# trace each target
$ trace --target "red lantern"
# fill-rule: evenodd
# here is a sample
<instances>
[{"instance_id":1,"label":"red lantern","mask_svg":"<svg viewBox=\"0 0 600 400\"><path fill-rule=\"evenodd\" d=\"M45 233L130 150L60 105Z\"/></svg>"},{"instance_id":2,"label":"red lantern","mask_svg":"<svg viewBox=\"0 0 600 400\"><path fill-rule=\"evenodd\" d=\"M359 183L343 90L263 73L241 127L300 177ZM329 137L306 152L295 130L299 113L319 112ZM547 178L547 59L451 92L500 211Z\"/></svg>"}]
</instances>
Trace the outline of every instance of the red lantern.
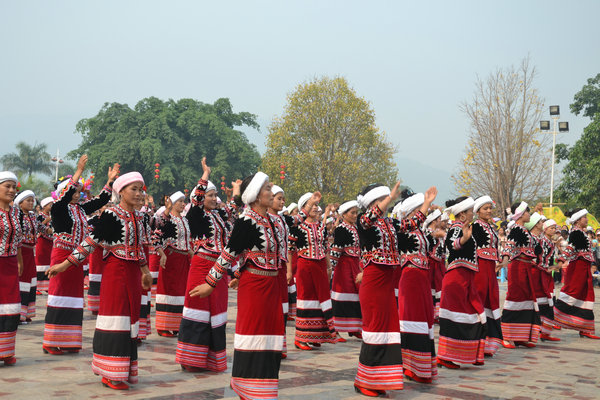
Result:
<instances>
[{"instance_id":1,"label":"red lantern","mask_svg":"<svg viewBox=\"0 0 600 400\"><path fill-rule=\"evenodd\" d=\"M155 170L155 174L156 172L158 174L160 171L157 167Z\"/></svg>"},{"instance_id":2,"label":"red lantern","mask_svg":"<svg viewBox=\"0 0 600 400\"><path fill-rule=\"evenodd\" d=\"M159 168L160 166L160 164L158 163L156 163L154 164L156 168Z\"/></svg>"},{"instance_id":3,"label":"red lantern","mask_svg":"<svg viewBox=\"0 0 600 400\"><path fill-rule=\"evenodd\" d=\"M157 181L159 179L159 175L157 174L154 176Z\"/></svg>"}]
</instances>

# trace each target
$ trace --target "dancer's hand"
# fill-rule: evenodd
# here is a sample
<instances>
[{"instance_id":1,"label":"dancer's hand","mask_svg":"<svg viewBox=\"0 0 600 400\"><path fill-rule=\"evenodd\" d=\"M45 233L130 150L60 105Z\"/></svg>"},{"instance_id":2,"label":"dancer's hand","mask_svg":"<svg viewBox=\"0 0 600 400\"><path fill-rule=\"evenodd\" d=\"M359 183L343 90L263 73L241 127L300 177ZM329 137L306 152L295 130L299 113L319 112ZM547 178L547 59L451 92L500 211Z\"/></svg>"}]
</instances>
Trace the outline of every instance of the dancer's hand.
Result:
<instances>
[{"instance_id":1,"label":"dancer's hand","mask_svg":"<svg viewBox=\"0 0 600 400\"><path fill-rule=\"evenodd\" d=\"M235 278L231 280L228 286L232 289L237 290L239 285L239 279Z\"/></svg>"},{"instance_id":2,"label":"dancer's hand","mask_svg":"<svg viewBox=\"0 0 600 400\"><path fill-rule=\"evenodd\" d=\"M438 191L436 187L434 186L432 186L426 191L424 197L425 203L431 204L435 199L437 195Z\"/></svg>"},{"instance_id":3,"label":"dancer's hand","mask_svg":"<svg viewBox=\"0 0 600 400\"><path fill-rule=\"evenodd\" d=\"M361 273L358 273L355 279L355 283L358 284L360 284L362 281L363 276L363 272L359 272Z\"/></svg>"},{"instance_id":4,"label":"dancer's hand","mask_svg":"<svg viewBox=\"0 0 600 400\"><path fill-rule=\"evenodd\" d=\"M148 271L147 273L143 273L142 276L141 283L142 281L142 287L147 290L151 288L153 280L152 276Z\"/></svg>"},{"instance_id":5,"label":"dancer's hand","mask_svg":"<svg viewBox=\"0 0 600 400\"><path fill-rule=\"evenodd\" d=\"M166 264L167 258L166 254L163 252L160 256L159 265L164 269L166 268Z\"/></svg>"},{"instance_id":6,"label":"dancer's hand","mask_svg":"<svg viewBox=\"0 0 600 400\"><path fill-rule=\"evenodd\" d=\"M109 166L108 173L108 183L112 183L116 179L119 174L120 170L120 165L117 163L115 163L112 168L110 167Z\"/></svg>"},{"instance_id":7,"label":"dancer's hand","mask_svg":"<svg viewBox=\"0 0 600 400\"><path fill-rule=\"evenodd\" d=\"M71 265L71 263L67 260L66 260L59 264L53 265L46 271L46 275L51 278L68 269Z\"/></svg>"},{"instance_id":8,"label":"dancer's hand","mask_svg":"<svg viewBox=\"0 0 600 400\"><path fill-rule=\"evenodd\" d=\"M209 178L211 172L211 168L206 164L206 157L203 157L201 163L203 172L202 179L204 180L208 180L208 176Z\"/></svg>"},{"instance_id":9,"label":"dancer's hand","mask_svg":"<svg viewBox=\"0 0 600 400\"><path fill-rule=\"evenodd\" d=\"M202 298L207 297L213 292L214 288L207 283L202 283L204 284L199 285L194 288L189 292L191 298L192 297L200 297Z\"/></svg>"},{"instance_id":10,"label":"dancer's hand","mask_svg":"<svg viewBox=\"0 0 600 400\"><path fill-rule=\"evenodd\" d=\"M463 245L471 238L472 234L472 224L468 223L465 223L462 229L463 233L463 237L462 235L460 242L462 246Z\"/></svg>"},{"instance_id":11,"label":"dancer's hand","mask_svg":"<svg viewBox=\"0 0 600 400\"><path fill-rule=\"evenodd\" d=\"M81 174L83 172L87 163L88 159L88 158L87 154L83 154L79 159L77 165L77 172L78 170Z\"/></svg>"},{"instance_id":12,"label":"dancer's hand","mask_svg":"<svg viewBox=\"0 0 600 400\"><path fill-rule=\"evenodd\" d=\"M389 196L390 197L392 202L396 200L400 194L400 187L401 181L398 181L393 187Z\"/></svg>"}]
</instances>

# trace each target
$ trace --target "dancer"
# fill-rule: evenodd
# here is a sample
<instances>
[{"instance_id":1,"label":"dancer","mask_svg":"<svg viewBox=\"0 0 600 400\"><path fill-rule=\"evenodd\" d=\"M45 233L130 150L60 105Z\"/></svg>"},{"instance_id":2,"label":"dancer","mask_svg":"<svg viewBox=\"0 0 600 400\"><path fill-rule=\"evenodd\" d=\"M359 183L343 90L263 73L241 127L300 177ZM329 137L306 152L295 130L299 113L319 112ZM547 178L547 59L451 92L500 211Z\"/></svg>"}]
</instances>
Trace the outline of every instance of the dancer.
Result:
<instances>
[{"instance_id":1,"label":"dancer","mask_svg":"<svg viewBox=\"0 0 600 400\"><path fill-rule=\"evenodd\" d=\"M141 291L140 282L145 289L149 289L152 279L146 263L142 241L143 217L136 209L142 195L144 182L142 176L137 172L130 172L119 177L113 184L114 191L119 197L119 204L104 211L95 224L90 235L62 262L51 267L47 272L50 277L59 276L74 266L80 266L89 255L96 249L104 248L108 254L104 267L100 296L100 304L93 341L93 352L92 369L95 374L102 376L102 385L117 390L129 389L127 382L134 385L138 380L137 344Z\"/></svg>"},{"instance_id":2,"label":"dancer","mask_svg":"<svg viewBox=\"0 0 600 400\"><path fill-rule=\"evenodd\" d=\"M278 397L278 380L283 344L283 315L281 308L280 284L278 278L279 261L280 257L278 237L273 222L268 213L273 201L272 185L264 173L259 172L242 180L241 189L241 201L247 206L235 222L229 241L206 276L206 282L197 286L189 292L191 297L206 297L210 295L239 256L241 267L235 271L235 278L230 285L238 288L237 307L231 387L242 399L273 399Z\"/></svg>"},{"instance_id":3,"label":"dancer","mask_svg":"<svg viewBox=\"0 0 600 400\"><path fill-rule=\"evenodd\" d=\"M455 200L447 201L448 211L454 215L455 219L448 231L445 240L445 245L448 251L448 267L442 283L442 291L440 304L438 366L454 369L460 368L459 363L478 365L484 365L484 354L486 331L486 317L483 304L479 296L475 282L475 276L478 272L477 257L477 244L472 235L473 208L476 202L470 197L460 197Z\"/></svg>"},{"instance_id":4,"label":"dancer","mask_svg":"<svg viewBox=\"0 0 600 400\"><path fill-rule=\"evenodd\" d=\"M19 289L19 276L23 271L23 262L21 252L22 231L19 221L19 210L11 205L15 197L18 179L11 171L1 171L0 176L0 296L0 358L6 367L16 363L15 350L16 333L20 318L21 303Z\"/></svg>"},{"instance_id":5,"label":"dancer","mask_svg":"<svg viewBox=\"0 0 600 400\"><path fill-rule=\"evenodd\" d=\"M99 308L101 284L104 264L103 253L103 248L98 246L90 255L88 260L89 268L89 285L87 293L87 306L92 315L97 315ZM92 230L94 226L98 221L100 215L109 207L106 205L96 212L98 213L88 220L88 224Z\"/></svg>"},{"instance_id":6,"label":"dancer","mask_svg":"<svg viewBox=\"0 0 600 400\"><path fill-rule=\"evenodd\" d=\"M575 209L568 213L568 222L572 227L568 237L568 244L563 254L565 260L568 264L565 280L554 307L554 314L555 322L562 327L579 331L579 336L594 339L600 339L595 333L595 328L593 308L595 299L591 271L591 264L594 260L589 239L583 230L588 226L587 209Z\"/></svg>"},{"instance_id":7,"label":"dancer","mask_svg":"<svg viewBox=\"0 0 600 400\"><path fill-rule=\"evenodd\" d=\"M499 239L493 224L492 213L495 203L488 195L476 198L473 210L478 215L472 227L472 235L477 246L477 262L478 270L475 275L475 285L480 298L483 304L486 316L487 335L485 339L484 355L488 357L493 356L502 344L503 339L501 327L501 317L498 281L496 277L496 269L499 259Z\"/></svg>"},{"instance_id":8,"label":"dancer","mask_svg":"<svg viewBox=\"0 0 600 400\"><path fill-rule=\"evenodd\" d=\"M312 350L311 344L317 348L323 343L336 343L338 339L333 322L333 313L329 285L329 278L331 271L328 254L329 248L325 225L320 218L317 204L308 204L308 200L312 197L313 193L304 193L298 202L298 207L308 216L301 224L292 228L290 232L298 252L298 267L296 275L297 299L296 331L294 346L301 350Z\"/></svg>"},{"instance_id":9,"label":"dancer","mask_svg":"<svg viewBox=\"0 0 600 400\"><path fill-rule=\"evenodd\" d=\"M72 178L65 180L59 184L56 191L58 198L51 208L52 225L54 229L54 240L51 258L51 265L57 265L64 261L88 234L87 215L92 214L110 201L112 191L111 186L119 171L119 165L116 164L108 170L108 180L97 198L88 199L84 202L79 202L82 186L79 182L88 160L87 154L79 158L76 171ZM83 262L70 267L56 276L51 277L49 285L48 305L45 320L43 347L44 352L56 355L64 354L64 350L74 353L79 352L82 346L83 291L84 272L82 266Z\"/></svg>"},{"instance_id":10,"label":"dancer","mask_svg":"<svg viewBox=\"0 0 600 400\"><path fill-rule=\"evenodd\" d=\"M410 379L420 383L431 383L437 374L437 367L433 329L434 317L434 307L431 292L431 274L428 261L428 242L421 227L421 218L416 218L418 214L425 215L435 197L436 193L432 191L426 196L422 193L413 194L395 207L395 214L401 219L413 219L417 222L412 230L396 231L400 256L400 277L398 285L398 311L400 326L403 368L403 373Z\"/></svg>"},{"instance_id":11,"label":"dancer","mask_svg":"<svg viewBox=\"0 0 600 400\"><path fill-rule=\"evenodd\" d=\"M166 200L161 229L166 246L166 263L159 271L156 300L156 319L155 323L158 334L165 337L176 337L181 323L185 299L187 277L189 272L190 264L190 257L193 251L189 224L187 219L181 215L185 207L185 196L181 191L177 191Z\"/></svg>"},{"instance_id":12,"label":"dancer","mask_svg":"<svg viewBox=\"0 0 600 400\"><path fill-rule=\"evenodd\" d=\"M528 347L534 347L539 338L541 323L538 306L532 284L532 270L542 252L541 246L538 245L524 225L531 217L527 203L522 202L513 204L511 208L512 215L511 219L515 222L508 234L506 244L502 254L504 266L510 260L508 267L508 279L507 292L501 319L501 327L504 341L502 346L513 349L516 344Z\"/></svg>"},{"instance_id":13,"label":"dancer","mask_svg":"<svg viewBox=\"0 0 600 400\"><path fill-rule=\"evenodd\" d=\"M48 291L49 280L45 273L50 265L53 240L53 231L50 225L51 219L50 214L50 210L54 201L53 197L46 197L40 201L41 210L37 217L38 226L42 227L38 233L35 251L35 258L37 277L37 294L47 293Z\"/></svg>"},{"instance_id":14,"label":"dancer","mask_svg":"<svg viewBox=\"0 0 600 400\"><path fill-rule=\"evenodd\" d=\"M191 236L194 241L195 252L187 278L187 284L183 314L179 330L175 360L185 371L198 372L205 369L217 372L226 371L226 333L228 292L226 279L220 280L209 297L191 297L190 292L197 286L204 282L211 268L227 244L228 232L225 221L236 219L237 207L233 201L227 203L225 209L218 209L216 187L209 179L211 169L206 163L206 156L202 160L203 174L191 195L191 207L186 216L191 230ZM232 182L234 195L239 196L241 181Z\"/></svg>"},{"instance_id":15,"label":"dancer","mask_svg":"<svg viewBox=\"0 0 600 400\"><path fill-rule=\"evenodd\" d=\"M547 340L556 341L561 339L551 336L552 329L561 329L554 321L554 281L552 273L555 268L555 260L556 246L554 241L554 237L556 233L557 223L552 219L544 221L543 226L542 248L543 250L543 268L541 275L542 284L548 299L548 308L547 313L541 316L542 327L541 330L541 335L549 335L541 339Z\"/></svg>"},{"instance_id":16,"label":"dancer","mask_svg":"<svg viewBox=\"0 0 600 400\"><path fill-rule=\"evenodd\" d=\"M33 212L35 204L35 195L33 191L29 190L25 190L17 195L14 202L14 207L20 207L19 219L21 224L22 236L21 250L23 265L23 271L19 278L21 302L21 311L20 324L26 324L31 322L36 313L36 285L37 285L35 257L34 253L38 233L43 229L38 223Z\"/></svg>"},{"instance_id":17,"label":"dancer","mask_svg":"<svg viewBox=\"0 0 600 400\"><path fill-rule=\"evenodd\" d=\"M418 212L414 218L402 221L384 216L390 205L400 194L398 181L390 192L390 188L377 183L365 187L357 199L360 206L367 211L358 217L358 229L361 246L361 256L363 267L363 275L359 294L362 317L362 333L363 339L357 373L354 383L356 392L373 397L384 395L387 390L401 390L403 386L402 355L401 351L399 322L392 278L394 269L400 265L397 241L397 232L414 229L426 219L424 213ZM435 197L437 190L433 187L427 191L428 195Z\"/></svg>"},{"instance_id":18,"label":"dancer","mask_svg":"<svg viewBox=\"0 0 600 400\"><path fill-rule=\"evenodd\" d=\"M362 318L359 299L359 287L362 276L362 268L360 264L360 245L358 231L356 225L358 214L358 203L355 199L344 203L338 209L341 221L334 231L330 257L333 273L331 296L335 331L340 332L348 332L349 336L353 336L361 339Z\"/></svg>"}]
</instances>

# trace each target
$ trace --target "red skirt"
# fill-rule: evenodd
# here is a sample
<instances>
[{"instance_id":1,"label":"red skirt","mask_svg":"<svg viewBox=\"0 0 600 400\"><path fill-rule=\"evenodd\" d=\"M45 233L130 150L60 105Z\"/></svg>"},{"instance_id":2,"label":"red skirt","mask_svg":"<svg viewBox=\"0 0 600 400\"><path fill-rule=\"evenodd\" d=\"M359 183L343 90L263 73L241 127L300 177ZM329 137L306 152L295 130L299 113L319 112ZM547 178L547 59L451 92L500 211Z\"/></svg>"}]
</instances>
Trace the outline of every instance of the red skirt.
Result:
<instances>
[{"instance_id":1,"label":"red skirt","mask_svg":"<svg viewBox=\"0 0 600 400\"><path fill-rule=\"evenodd\" d=\"M92 369L94 373L114 381L127 381L131 383L137 383L138 378L137 345L141 290L141 274L139 261L122 260L111 254L105 261L103 276L104 283L101 288L100 297L100 304L93 341L93 352Z\"/></svg>"},{"instance_id":2,"label":"red skirt","mask_svg":"<svg viewBox=\"0 0 600 400\"><path fill-rule=\"evenodd\" d=\"M441 359L454 362L471 364L484 361L485 335L485 328L486 318L483 305L481 301L474 282L476 272L470 269L458 267L447 271L443 280L440 307L440 322L438 357Z\"/></svg>"},{"instance_id":3,"label":"red skirt","mask_svg":"<svg viewBox=\"0 0 600 400\"><path fill-rule=\"evenodd\" d=\"M99 307L101 284L105 260L103 260L103 247L97 247L89 257L89 286L87 296L88 309L93 312L98 312Z\"/></svg>"},{"instance_id":4,"label":"red skirt","mask_svg":"<svg viewBox=\"0 0 600 400\"><path fill-rule=\"evenodd\" d=\"M591 263L583 258L579 258L572 261L568 264L564 287L562 287L554 307L554 318L556 323L566 328L580 331L586 333L595 333L593 308L595 299L591 271Z\"/></svg>"},{"instance_id":5,"label":"red skirt","mask_svg":"<svg viewBox=\"0 0 600 400\"><path fill-rule=\"evenodd\" d=\"M228 297L227 279L221 279L217 284L211 295L205 298L195 297L190 297L189 292L195 287L205 282L205 278L217 259L217 254L213 257L196 254L192 259L190 270L188 275L183 314L179 330L175 360L179 364L193 367L202 368L217 372L226 371L226 332Z\"/></svg>"},{"instance_id":6,"label":"red skirt","mask_svg":"<svg viewBox=\"0 0 600 400\"><path fill-rule=\"evenodd\" d=\"M283 316L280 300L280 284L277 276L264 276L255 274L245 269L240 278L237 300L238 307L236 321L234 344L234 356L232 370L231 388L241 397L249 399L274 399L278 397L278 377L283 345Z\"/></svg>"},{"instance_id":7,"label":"red skirt","mask_svg":"<svg viewBox=\"0 0 600 400\"><path fill-rule=\"evenodd\" d=\"M37 290L48 292L48 287L49 279L45 273L50 266L52 248L53 244L52 240L39 236L36 243L35 256L35 260L37 276Z\"/></svg>"},{"instance_id":8,"label":"red skirt","mask_svg":"<svg viewBox=\"0 0 600 400\"><path fill-rule=\"evenodd\" d=\"M429 261L431 277L431 289L433 301L434 309L434 319L436 322L439 317L439 305L441 297L442 282L445 272L445 262L442 260L439 261L429 257Z\"/></svg>"},{"instance_id":9,"label":"red skirt","mask_svg":"<svg viewBox=\"0 0 600 400\"><path fill-rule=\"evenodd\" d=\"M362 331L363 341L359 358L358 370L355 379L355 385L374 390L403 390L402 351L400 341L399 321L397 317L398 311L394 294L393 280L394 266L370 263L363 269L363 277L359 293L362 315Z\"/></svg>"},{"instance_id":10,"label":"red skirt","mask_svg":"<svg viewBox=\"0 0 600 400\"><path fill-rule=\"evenodd\" d=\"M15 347L16 333L20 317L20 298L19 285L18 264L16 255L8 257L0 257L0 359L13 357L15 354Z\"/></svg>"},{"instance_id":11,"label":"red skirt","mask_svg":"<svg viewBox=\"0 0 600 400\"><path fill-rule=\"evenodd\" d=\"M361 271L359 258L346 255L342 255L337 264L333 275L331 291L331 296L334 319L334 325L337 332L360 332L362 325L362 318L359 297L359 284L356 283L356 277Z\"/></svg>"},{"instance_id":12,"label":"red skirt","mask_svg":"<svg viewBox=\"0 0 600 400\"><path fill-rule=\"evenodd\" d=\"M36 312L35 301L36 303L36 296L37 274L35 261L34 248L30 247L22 246L21 249L23 264L23 271L19 279L21 303L21 321L29 320L35 316Z\"/></svg>"},{"instance_id":13,"label":"red skirt","mask_svg":"<svg viewBox=\"0 0 600 400\"><path fill-rule=\"evenodd\" d=\"M508 277L507 292L502 313L501 323L503 338L509 341L513 341L538 342L541 326L541 321L539 313L539 309L534 292L533 283L532 269L536 268L533 263L517 257L508 264Z\"/></svg>"},{"instance_id":14,"label":"red skirt","mask_svg":"<svg viewBox=\"0 0 600 400\"><path fill-rule=\"evenodd\" d=\"M433 325L434 321L434 311L431 293L431 277L429 269L423 269L407 264L402 270L399 283L398 310L401 338L403 369L412 371L416 375L423 378L434 378L437 374L437 363L435 349Z\"/></svg>"},{"instance_id":15,"label":"red skirt","mask_svg":"<svg viewBox=\"0 0 600 400\"><path fill-rule=\"evenodd\" d=\"M151 290L152 300L155 301L156 297L157 285L160 267L160 255L158 254L151 253L148 257L149 270L152 276L153 280Z\"/></svg>"},{"instance_id":16,"label":"red skirt","mask_svg":"<svg viewBox=\"0 0 600 400\"><path fill-rule=\"evenodd\" d=\"M288 301L289 307L288 312L288 316L292 319L296 317L297 309L297 290L295 282L295 277L297 269L297 261L298 259L297 252L291 252L292 272L292 280L288 284Z\"/></svg>"},{"instance_id":17,"label":"red skirt","mask_svg":"<svg viewBox=\"0 0 600 400\"><path fill-rule=\"evenodd\" d=\"M479 271L475 273L474 282L477 291L484 307L486 318L487 331L485 347L485 354L492 355L497 351L502 344L503 339L501 327L501 314L499 302L499 288L495 271L496 265L495 261L477 257Z\"/></svg>"},{"instance_id":18,"label":"red skirt","mask_svg":"<svg viewBox=\"0 0 600 400\"><path fill-rule=\"evenodd\" d=\"M178 331L181 321L186 292L186 286L190 265L190 259L189 255L173 251L168 248L166 267L159 269L159 275L157 287L156 304L156 320L155 324L158 331Z\"/></svg>"},{"instance_id":19,"label":"red skirt","mask_svg":"<svg viewBox=\"0 0 600 400\"><path fill-rule=\"evenodd\" d=\"M326 269L326 259L317 260L300 257L298 261L298 269L296 274L297 290L297 308L295 340L302 342L313 343L335 343L335 330L333 322L333 313L329 287L329 281Z\"/></svg>"},{"instance_id":20,"label":"red skirt","mask_svg":"<svg viewBox=\"0 0 600 400\"><path fill-rule=\"evenodd\" d=\"M47 309L45 321L43 344L49 347L57 347L71 349L82 349L83 292L84 275L82 266L72 265L66 270L51 278L49 286ZM52 252L51 265L55 265L61 263L71 254L70 250L53 248Z\"/></svg>"},{"instance_id":21,"label":"red skirt","mask_svg":"<svg viewBox=\"0 0 600 400\"><path fill-rule=\"evenodd\" d=\"M289 312L288 294L287 273L287 267L286 262L280 261L281 266L278 272L278 279L280 287L280 293L282 305L282 310L284 318L283 320L284 326L284 331L283 354L287 354L286 329L286 323L288 318Z\"/></svg>"}]
</instances>

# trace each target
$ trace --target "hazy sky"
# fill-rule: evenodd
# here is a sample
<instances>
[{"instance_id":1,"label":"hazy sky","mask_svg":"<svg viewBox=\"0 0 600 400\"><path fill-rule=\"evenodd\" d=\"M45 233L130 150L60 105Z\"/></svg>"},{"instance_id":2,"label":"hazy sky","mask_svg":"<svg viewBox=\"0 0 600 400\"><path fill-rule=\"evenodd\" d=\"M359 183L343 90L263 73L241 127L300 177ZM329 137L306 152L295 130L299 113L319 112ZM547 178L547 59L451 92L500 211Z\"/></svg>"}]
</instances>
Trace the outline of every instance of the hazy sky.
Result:
<instances>
[{"instance_id":1,"label":"hazy sky","mask_svg":"<svg viewBox=\"0 0 600 400\"><path fill-rule=\"evenodd\" d=\"M320 75L345 76L358 94L373 103L378 125L400 149L397 156L401 178L417 191L436 183L449 196L448 177L457 166L467 141L468 122L457 106L472 97L476 75L484 77L498 67L516 65L529 54L539 73L536 84L548 104L560 104L563 119L570 121L571 133L559 136L559 141L573 143L590 120L567 113L574 94L592 77L600 72L599 1L355 1L220 1L0 1L0 133L4 142L0 154L12 151L16 141L45 142L53 152L58 145L63 153L77 146L81 138L73 133L77 120L95 115L105 101L134 104L148 95L166 99L193 98L210 103L221 97L229 97L236 111L247 111L258 115L261 131L245 130L263 152L268 123L282 112L286 96L299 83ZM412 159L422 167L406 170Z\"/></svg>"}]
</instances>

